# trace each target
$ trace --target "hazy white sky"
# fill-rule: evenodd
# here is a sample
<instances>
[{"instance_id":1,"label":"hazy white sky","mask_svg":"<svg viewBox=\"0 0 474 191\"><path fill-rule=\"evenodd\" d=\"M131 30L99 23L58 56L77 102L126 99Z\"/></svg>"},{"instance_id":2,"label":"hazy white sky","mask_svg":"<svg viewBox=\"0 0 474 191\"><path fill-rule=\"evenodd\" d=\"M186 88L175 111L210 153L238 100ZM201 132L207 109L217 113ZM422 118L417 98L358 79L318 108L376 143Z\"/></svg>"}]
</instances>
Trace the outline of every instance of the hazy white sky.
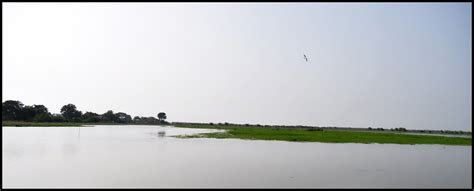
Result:
<instances>
[{"instance_id":1,"label":"hazy white sky","mask_svg":"<svg viewBox=\"0 0 474 191\"><path fill-rule=\"evenodd\" d=\"M413 3L397 4L357 3L353 4L339 3L330 4L320 3L176 3L2 3L3 21L2 100L19 100L28 105L43 104L54 113L59 113L60 107L69 103L75 104L79 110L103 113L110 109L116 112L122 111L134 116L154 116L161 111L167 112L169 121L246 123L297 125L371 127L422 129L471 130L472 122L472 46L471 3ZM304 62L303 53L308 56L309 62Z\"/></svg>"}]
</instances>

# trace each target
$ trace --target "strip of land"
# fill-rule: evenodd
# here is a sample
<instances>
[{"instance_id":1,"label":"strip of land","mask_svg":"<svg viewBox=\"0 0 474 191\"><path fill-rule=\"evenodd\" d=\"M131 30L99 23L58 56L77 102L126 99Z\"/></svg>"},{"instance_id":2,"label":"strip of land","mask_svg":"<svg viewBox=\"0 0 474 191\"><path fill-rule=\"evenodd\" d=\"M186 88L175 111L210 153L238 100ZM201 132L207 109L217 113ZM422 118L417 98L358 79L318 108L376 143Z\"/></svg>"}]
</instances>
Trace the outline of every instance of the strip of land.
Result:
<instances>
[{"instance_id":1,"label":"strip of land","mask_svg":"<svg viewBox=\"0 0 474 191\"><path fill-rule=\"evenodd\" d=\"M384 132L373 132L349 130L342 130L315 128L292 128L267 128L259 126L250 126L242 127L234 125L204 124L192 124L178 123L172 125L176 127L192 128L215 129L226 129L226 132L208 133L194 135L174 136L180 138L228 138L252 140L276 140L283 141L306 142L342 143L358 143L401 144L429 144L452 145L460 145L467 146L472 145L472 137L451 137L443 136L421 135L415 135L406 133Z\"/></svg>"},{"instance_id":2,"label":"strip of land","mask_svg":"<svg viewBox=\"0 0 474 191\"><path fill-rule=\"evenodd\" d=\"M83 127L97 125L147 125L162 126L167 124L146 124L126 123L109 123L103 122L93 123L89 123L61 122L38 122L18 121L2 121L2 126L5 127L79 127L79 126Z\"/></svg>"},{"instance_id":3,"label":"strip of land","mask_svg":"<svg viewBox=\"0 0 474 191\"><path fill-rule=\"evenodd\" d=\"M80 123L64 122L34 122L16 121L2 121L2 126L5 127L74 127L83 126L85 125Z\"/></svg>"},{"instance_id":4,"label":"strip of land","mask_svg":"<svg viewBox=\"0 0 474 191\"><path fill-rule=\"evenodd\" d=\"M322 127L292 126L247 125L249 124L242 125L238 124L186 123L175 122L171 126L186 128L217 129L222 129L226 130L225 132L213 133L208 133L193 135L175 136L179 138L228 138L252 140L272 140L283 141L306 142L344 143L360 143L399 144L429 144L452 145L458 145L467 146L472 145L472 138L470 132L466 132L456 133L469 137L459 137L437 136L428 134L424 135L420 135L410 134L412 130L403 131L397 130L364 129L350 128ZM60 122L35 122L13 121L2 121L2 126L7 127L71 127L99 125L138 125L136 124L110 123L82 123ZM454 134L445 132L444 134Z\"/></svg>"}]
</instances>

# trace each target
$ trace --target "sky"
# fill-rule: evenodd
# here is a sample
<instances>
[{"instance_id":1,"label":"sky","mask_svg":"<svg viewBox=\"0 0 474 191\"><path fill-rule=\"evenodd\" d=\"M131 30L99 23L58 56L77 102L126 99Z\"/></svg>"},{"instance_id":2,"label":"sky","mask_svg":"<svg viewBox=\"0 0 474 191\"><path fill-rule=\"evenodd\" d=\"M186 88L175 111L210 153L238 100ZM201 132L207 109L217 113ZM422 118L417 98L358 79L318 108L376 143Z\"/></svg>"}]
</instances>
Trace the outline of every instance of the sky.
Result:
<instances>
[{"instance_id":1,"label":"sky","mask_svg":"<svg viewBox=\"0 0 474 191\"><path fill-rule=\"evenodd\" d=\"M133 116L156 116L158 112L166 112L169 121L216 123L221 122L278 125L303 125L322 126L424 129L472 131L472 3L175 3L2 3L2 101L18 100L27 105L43 104L53 113L58 113L62 106L72 102L82 112L91 111L101 114L109 110L128 113ZM309 61L305 61L303 55L307 55Z\"/></svg>"}]
</instances>

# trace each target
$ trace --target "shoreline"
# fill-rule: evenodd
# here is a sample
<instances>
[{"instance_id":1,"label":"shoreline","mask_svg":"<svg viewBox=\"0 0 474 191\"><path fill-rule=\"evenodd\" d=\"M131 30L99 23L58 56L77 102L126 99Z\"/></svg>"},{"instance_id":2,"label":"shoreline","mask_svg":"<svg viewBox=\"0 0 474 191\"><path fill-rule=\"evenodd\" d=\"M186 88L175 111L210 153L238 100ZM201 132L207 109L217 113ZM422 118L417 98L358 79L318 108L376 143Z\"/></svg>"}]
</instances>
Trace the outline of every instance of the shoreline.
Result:
<instances>
[{"instance_id":1,"label":"shoreline","mask_svg":"<svg viewBox=\"0 0 474 191\"><path fill-rule=\"evenodd\" d=\"M279 141L300 142L340 143L384 144L418 145L439 145L462 146L472 146L472 138L462 137L431 136L429 135L413 135L389 133L373 133L369 132L365 133L358 132L344 131L337 132L333 131L309 132L304 130L282 130L262 129L258 130L250 129L246 129L246 131L240 131L243 129L230 129L223 133L205 133L194 135L184 135L172 136L176 138L205 138L228 139L257 140Z\"/></svg>"},{"instance_id":2,"label":"shoreline","mask_svg":"<svg viewBox=\"0 0 474 191\"><path fill-rule=\"evenodd\" d=\"M372 143L387 144L406 144L410 145L421 144L434 144L447 145L470 146L472 145L472 137L457 137L442 135L444 136L426 134L420 135L408 132L376 131L367 131L344 129L310 128L272 128L248 126L243 128L238 125L206 124L178 124L174 123L173 126L180 128L218 129L226 130L226 132L214 133L206 133L195 135L174 136L177 138L214 138L221 139L230 138L248 140L271 140L297 142L312 142L335 143L359 143L368 144Z\"/></svg>"},{"instance_id":3,"label":"shoreline","mask_svg":"<svg viewBox=\"0 0 474 191\"><path fill-rule=\"evenodd\" d=\"M462 131L433 130L423 130L401 129L372 128L350 127L322 127L314 126L292 125L270 125L248 124L243 124L221 123L199 123L177 122L172 122L171 125L183 127L196 128L208 128L212 129L214 128L219 129L242 128L257 128L280 129L292 129L315 130L323 130L346 131L371 132L382 133L417 133L431 135L461 135L472 136L472 132Z\"/></svg>"},{"instance_id":4,"label":"shoreline","mask_svg":"<svg viewBox=\"0 0 474 191\"><path fill-rule=\"evenodd\" d=\"M193 128L221 129L244 128L274 129L290 130L292 129L296 130L300 129L305 130L312 130L316 131L321 130L346 131L371 132L382 133L393 133L414 134L416 133L425 135L459 135L472 136L472 132L464 131L436 130L425 130L403 129L404 130L396 129L371 128L349 127L323 127L313 126L291 125L270 125L248 124L219 123L202 123L180 122L173 122L166 124L151 124L129 123L95 123L73 122L41 122L19 121L2 121L2 126L7 127L22 127L35 126L42 127L65 126L76 126L103 125L142 125L165 126L171 126Z\"/></svg>"},{"instance_id":5,"label":"shoreline","mask_svg":"<svg viewBox=\"0 0 474 191\"><path fill-rule=\"evenodd\" d=\"M472 137L469 131L462 134L428 134L430 133L417 134L412 131L374 130L350 128L332 128L316 127L294 126L272 126L228 124L179 123L163 124L141 124L119 123L74 123L66 122L62 123L52 122L44 122L40 123L36 122L2 121L2 127L93 127L93 125L140 125L163 126L169 126L177 128L217 129L226 130L225 132L209 133L205 133L194 135L172 136L176 138L216 138L220 139L229 138L233 138L247 140L272 140L281 141L304 142L342 143L359 143L368 144L372 143L387 144L407 144L411 145L420 144L434 144L447 145L472 146ZM459 135L466 135L464 137Z\"/></svg>"},{"instance_id":6,"label":"shoreline","mask_svg":"<svg viewBox=\"0 0 474 191\"><path fill-rule=\"evenodd\" d=\"M2 126L5 127L85 127L93 125L143 125L164 126L168 126L172 124L145 124L125 123L86 123L66 122L35 122L15 121L2 121Z\"/></svg>"}]
</instances>

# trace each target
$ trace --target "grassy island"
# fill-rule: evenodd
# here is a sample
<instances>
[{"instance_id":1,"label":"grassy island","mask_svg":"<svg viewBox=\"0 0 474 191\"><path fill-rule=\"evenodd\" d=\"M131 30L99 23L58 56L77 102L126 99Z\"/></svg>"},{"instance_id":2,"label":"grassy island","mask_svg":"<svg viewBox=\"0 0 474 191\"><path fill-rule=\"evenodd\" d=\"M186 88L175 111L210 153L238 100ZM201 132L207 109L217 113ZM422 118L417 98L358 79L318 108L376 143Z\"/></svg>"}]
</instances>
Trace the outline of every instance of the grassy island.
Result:
<instances>
[{"instance_id":1,"label":"grassy island","mask_svg":"<svg viewBox=\"0 0 474 191\"><path fill-rule=\"evenodd\" d=\"M310 129L295 128L291 129L287 128L278 128L266 127L246 126L242 127L221 125L215 124L211 125L203 124L174 124L175 127L197 128L216 129L225 129L226 132L199 134L195 135L175 136L179 138L231 138L251 140L277 140L284 141L307 142L343 143L358 143L401 144L430 144L453 145L462 145L467 146L472 145L472 137L455 137L428 135L418 135L406 133L382 132L373 132L353 130L347 130L325 129L320 128Z\"/></svg>"}]
</instances>

